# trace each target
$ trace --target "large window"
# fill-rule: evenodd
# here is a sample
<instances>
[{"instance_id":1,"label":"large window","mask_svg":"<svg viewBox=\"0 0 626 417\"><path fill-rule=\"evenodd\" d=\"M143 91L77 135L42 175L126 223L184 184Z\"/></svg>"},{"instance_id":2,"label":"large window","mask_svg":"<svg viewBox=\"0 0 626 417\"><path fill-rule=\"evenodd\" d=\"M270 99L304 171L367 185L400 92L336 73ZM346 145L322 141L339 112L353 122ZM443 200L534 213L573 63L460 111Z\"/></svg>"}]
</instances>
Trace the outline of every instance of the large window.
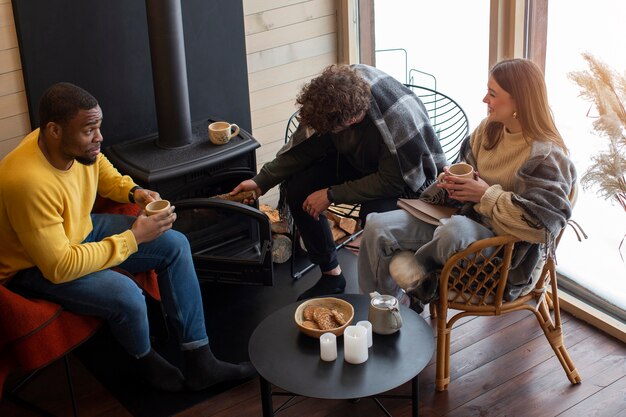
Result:
<instances>
[{"instance_id":1,"label":"large window","mask_svg":"<svg viewBox=\"0 0 626 417\"><path fill-rule=\"evenodd\" d=\"M581 52L589 52L621 73L626 73L626 49L623 44L626 37L626 4L620 0L598 0L585 4L589 7L574 7L569 0L549 0L546 64L546 77L551 105L559 128L569 148L580 177L589 166L591 156L607 145L607 141L593 131L592 123L595 110L590 103L579 97L580 88L568 78L568 72L588 69L587 65L581 56ZM626 214L621 207L602 199L593 191L581 191L574 212L574 217L588 234L589 239L579 244L571 230L566 232L558 252L558 266L561 273L567 276L570 281L561 282L575 289L578 295L604 308L624 320L626 315L626 266L620 255L618 248L626 232ZM626 241L622 247L622 255L626 258Z\"/></svg>"},{"instance_id":2,"label":"large window","mask_svg":"<svg viewBox=\"0 0 626 417\"><path fill-rule=\"evenodd\" d=\"M489 1L441 0L375 0L375 36L376 66L403 82L409 82L431 88L435 88L435 79L426 74L432 74L436 79L436 89L454 99L461 105L466 112L470 121L470 128L475 127L486 115L486 107L481 101L485 94L488 74L489 34Z\"/></svg>"},{"instance_id":3,"label":"large window","mask_svg":"<svg viewBox=\"0 0 626 417\"><path fill-rule=\"evenodd\" d=\"M487 114L482 100L487 79L490 41L489 27L490 1L472 2L460 0L380 0L375 2L375 33L376 65L401 80L433 88L434 80L423 72L435 75L437 82L436 88L458 101L470 117L471 129ZM590 104L579 97L580 88L568 78L568 72L588 69L580 53L588 51L621 73L626 73L626 25L626 3L621 0L599 0L584 3L589 7L577 7L567 0L549 0L546 55L546 77L551 105L559 128L569 148L580 177L590 165L590 156L607 145L607 141L596 134L592 127L594 111ZM566 232L558 251L558 269L567 279L561 280L561 286L626 322L626 239L619 254L619 247L626 232L626 215L621 207L599 197L594 190L581 190L573 215L590 237L579 243L571 229Z\"/></svg>"}]
</instances>

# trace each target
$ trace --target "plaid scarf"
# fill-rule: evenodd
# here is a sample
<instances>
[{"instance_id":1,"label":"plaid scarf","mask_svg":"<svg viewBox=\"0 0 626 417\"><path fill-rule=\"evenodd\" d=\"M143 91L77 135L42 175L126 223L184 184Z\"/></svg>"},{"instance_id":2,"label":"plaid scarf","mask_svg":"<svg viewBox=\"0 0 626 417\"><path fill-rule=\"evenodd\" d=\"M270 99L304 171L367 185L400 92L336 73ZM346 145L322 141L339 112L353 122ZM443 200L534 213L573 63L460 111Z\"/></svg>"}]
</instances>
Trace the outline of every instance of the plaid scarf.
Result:
<instances>
[{"instance_id":1,"label":"plaid scarf","mask_svg":"<svg viewBox=\"0 0 626 417\"><path fill-rule=\"evenodd\" d=\"M577 180L576 170L572 162L562 149L554 143L547 141L533 140L530 156L516 174L518 180L515 187L512 202L522 208L524 212L523 219L529 226L538 229L544 229L546 234L546 242L542 244L534 244L527 242L520 242L516 245L509 274L505 296L507 300L513 300L533 286L537 277L535 270L539 262L550 257L556 260L556 239L571 217L573 205L568 197ZM462 159L476 167L476 163L468 138L463 144L461 151Z\"/></svg>"},{"instance_id":2,"label":"plaid scarf","mask_svg":"<svg viewBox=\"0 0 626 417\"><path fill-rule=\"evenodd\" d=\"M440 145L438 137L431 124L426 110L420 99L408 88L389 75L371 66L358 64L353 66L370 86L371 90L370 106L367 113L379 131L385 144L397 160L404 180L411 190L419 195L426 187L435 181L438 173L442 171L447 162L445 155ZM299 126L289 142L278 151L277 155L286 152L312 135L314 131L303 126Z\"/></svg>"},{"instance_id":3,"label":"plaid scarf","mask_svg":"<svg viewBox=\"0 0 626 417\"><path fill-rule=\"evenodd\" d=\"M447 163L446 157L440 145L438 137L432 126L425 107L419 98L408 88L389 75L371 66L359 64L353 66L370 85L372 98L368 114L378 128L385 143L392 155L397 158L401 172L405 182L414 192L419 193L434 181Z\"/></svg>"}]
</instances>

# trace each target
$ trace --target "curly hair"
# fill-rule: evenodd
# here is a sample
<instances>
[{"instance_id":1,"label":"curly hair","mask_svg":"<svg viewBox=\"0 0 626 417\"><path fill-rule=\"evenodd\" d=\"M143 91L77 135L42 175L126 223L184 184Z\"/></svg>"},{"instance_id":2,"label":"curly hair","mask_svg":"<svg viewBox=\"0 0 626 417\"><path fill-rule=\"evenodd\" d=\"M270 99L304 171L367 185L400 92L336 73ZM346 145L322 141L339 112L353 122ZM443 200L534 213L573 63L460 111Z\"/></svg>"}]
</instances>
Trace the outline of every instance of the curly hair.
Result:
<instances>
[{"instance_id":1,"label":"curly hair","mask_svg":"<svg viewBox=\"0 0 626 417\"><path fill-rule=\"evenodd\" d=\"M296 102L299 107L298 121L312 128L319 134L326 134L346 124L351 119L359 116L370 107L370 87L357 72L348 65L332 65L324 69L321 75L313 79L305 85L297 97Z\"/></svg>"}]
</instances>

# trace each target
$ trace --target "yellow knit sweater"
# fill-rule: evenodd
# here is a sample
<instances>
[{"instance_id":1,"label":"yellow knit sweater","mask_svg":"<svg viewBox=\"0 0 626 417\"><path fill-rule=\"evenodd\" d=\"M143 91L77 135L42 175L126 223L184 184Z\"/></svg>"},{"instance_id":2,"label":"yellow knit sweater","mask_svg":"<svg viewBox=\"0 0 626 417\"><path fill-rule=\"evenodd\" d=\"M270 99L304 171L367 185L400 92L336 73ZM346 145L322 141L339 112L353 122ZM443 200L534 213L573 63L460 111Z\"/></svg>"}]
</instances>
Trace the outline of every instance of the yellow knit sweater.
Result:
<instances>
[{"instance_id":1,"label":"yellow knit sweater","mask_svg":"<svg viewBox=\"0 0 626 417\"><path fill-rule=\"evenodd\" d=\"M97 193L118 202L128 202L128 193L135 184L130 177L121 175L103 155L99 155L95 164L88 166L75 162L67 171L57 170L47 160L37 145L39 129L35 129L17 147L0 162L0 284L20 270L37 266L46 278L55 283L67 282L96 271L118 265L137 250L137 243L130 229L120 234L110 236L99 242L81 243L93 229L90 215Z\"/></svg>"}]
</instances>

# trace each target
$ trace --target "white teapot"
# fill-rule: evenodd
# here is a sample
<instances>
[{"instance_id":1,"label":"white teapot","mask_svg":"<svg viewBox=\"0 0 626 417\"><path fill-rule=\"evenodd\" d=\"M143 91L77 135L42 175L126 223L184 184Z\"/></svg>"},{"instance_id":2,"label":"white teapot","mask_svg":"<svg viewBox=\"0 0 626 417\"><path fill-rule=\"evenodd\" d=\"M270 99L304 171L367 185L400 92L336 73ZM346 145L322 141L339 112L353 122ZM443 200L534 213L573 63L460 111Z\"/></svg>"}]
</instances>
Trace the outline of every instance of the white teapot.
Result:
<instances>
[{"instance_id":1,"label":"white teapot","mask_svg":"<svg viewBox=\"0 0 626 417\"><path fill-rule=\"evenodd\" d=\"M394 297L390 295L382 295L377 292L370 293L371 299L368 314L368 321L370 321L372 325L372 331L377 334L384 335L392 334L398 331L402 325L402 319L399 308L400 305L398 300Z\"/></svg>"}]
</instances>

